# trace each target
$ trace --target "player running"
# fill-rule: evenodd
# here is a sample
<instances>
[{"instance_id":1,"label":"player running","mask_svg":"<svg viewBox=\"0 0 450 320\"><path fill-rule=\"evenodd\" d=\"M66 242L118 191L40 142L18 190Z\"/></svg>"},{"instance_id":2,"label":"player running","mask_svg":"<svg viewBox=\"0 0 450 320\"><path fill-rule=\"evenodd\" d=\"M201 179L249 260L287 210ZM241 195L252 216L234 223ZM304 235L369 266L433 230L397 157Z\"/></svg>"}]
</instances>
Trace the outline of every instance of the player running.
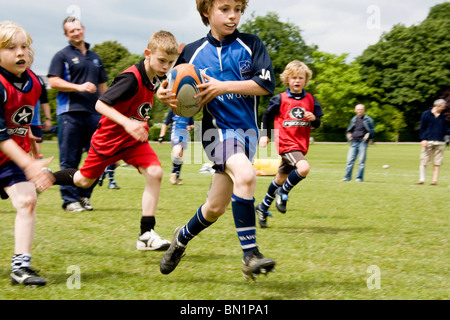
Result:
<instances>
[{"instance_id":1,"label":"player running","mask_svg":"<svg viewBox=\"0 0 450 320\"><path fill-rule=\"evenodd\" d=\"M154 231L156 222L155 215L159 198L161 182L163 174L160 161L148 142L148 113L152 107L154 94L160 82L159 77L163 77L169 70L173 64L178 54L178 45L176 39L169 31L159 31L153 34L144 52L145 58L138 64L132 66L116 77L108 90L99 99L96 105L96 110L102 114L98 130L94 133L88 155L81 169L65 169L54 173L56 180L55 184L64 185L73 185L88 189L103 173L106 167L121 160L135 167L146 180L142 201L141 233L137 241L137 250L166 250L171 242L162 238Z\"/></svg>"},{"instance_id":2,"label":"player running","mask_svg":"<svg viewBox=\"0 0 450 320\"><path fill-rule=\"evenodd\" d=\"M183 162L183 155L188 146L188 142L190 141L189 131L191 131L194 127L194 121L192 117L182 117L175 114L172 109L169 109L168 113L161 128L160 135L158 142L162 143L168 126L171 125L171 132L170 136L172 147L172 172L169 180L171 184L176 185L181 185L184 183L180 177L180 173Z\"/></svg>"},{"instance_id":3,"label":"player running","mask_svg":"<svg viewBox=\"0 0 450 320\"><path fill-rule=\"evenodd\" d=\"M13 205L17 212L14 233L15 242L10 275L13 284L44 286L47 281L31 268L31 253L36 221L37 189L41 192L52 186L53 178L47 171L42 169L50 163L51 159L41 160L33 159L29 153L34 142L30 140L30 125L33 117L34 109L43 91L43 84L29 68L33 61L32 38L27 31L15 23L8 21L0 22L0 195L2 199L10 198Z\"/></svg>"},{"instance_id":4,"label":"player running","mask_svg":"<svg viewBox=\"0 0 450 320\"><path fill-rule=\"evenodd\" d=\"M271 271L275 265L275 261L265 257L259 252L256 237L254 205L254 193L256 186L256 175L252 165L252 160L255 153L258 139L257 114L257 96L269 95L273 93L275 85L273 70L270 57L262 42L257 36L249 34L241 34L237 29L241 16L248 4L248 0L197 0L197 9L205 25L211 27L211 31L204 38L185 46L176 64L191 63L204 72L207 83L198 86L201 91L197 96L203 98L199 104L203 105L202 140L205 151L210 160L215 163L215 172L206 202L201 206L187 224L176 229L172 244L161 260L160 270L164 275L172 272L177 266L190 240L214 223L226 210L231 200L236 229L243 253L243 274L246 279L255 279L255 275ZM176 109L173 97L165 96L171 92L164 87L168 84L164 83L158 93L158 99Z\"/></svg>"}]
</instances>

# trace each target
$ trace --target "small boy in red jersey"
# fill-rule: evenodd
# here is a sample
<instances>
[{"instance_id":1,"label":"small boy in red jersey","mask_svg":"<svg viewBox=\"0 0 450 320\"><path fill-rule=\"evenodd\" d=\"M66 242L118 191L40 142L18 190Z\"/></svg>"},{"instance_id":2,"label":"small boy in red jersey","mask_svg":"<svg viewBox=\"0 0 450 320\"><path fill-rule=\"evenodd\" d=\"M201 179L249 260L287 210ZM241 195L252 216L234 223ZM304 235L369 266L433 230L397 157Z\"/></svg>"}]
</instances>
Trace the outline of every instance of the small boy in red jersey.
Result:
<instances>
[{"instance_id":1,"label":"small boy in red jersey","mask_svg":"<svg viewBox=\"0 0 450 320\"><path fill-rule=\"evenodd\" d=\"M137 250L165 250L170 246L170 242L160 237L154 230L155 224L155 215L159 198L161 182L163 172L158 157L148 142L148 113L152 107L154 94L160 83L159 77L163 77L170 69L178 55L178 45L176 39L169 31L158 31L152 35L144 52L146 57L138 64L132 66L116 77L110 87L99 99L96 105L96 109L102 116L98 128L92 138L89 153L81 169L65 169L54 173L56 180L55 184L64 185L73 185L84 188L90 187L103 173L106 167L121 160L135 167L146 180L142 201L141 233L137 241Z\"/></svg>"},{"instance_id":2,"label":"small boy in red jersey","mask_svg":"<svg viewBox=\"0 0 450 320\"><path fill-rule=\"evenodd\" d=\"M32 38L27 31L15 23L8 21L0 22L0 195L2 199L10 198L13 205L17 211L14 234L15 240L14 255L12 259L10 276L13 284L34 285L41 286L46 284L46 280L37 274L31 267L31 252L35 230L37 197L36 188L41 192L50 187L53 182L52 176L43 168L50 163L51 159L39 160L33 159L29 153L32 145L36 141L30 141L30 126L34 112L34 108L40 97L43 89L43 85L38 78L29 68L33 61Z\"/></svg>"},{"instance_id":3,"label":"small boy in red jersey","mask_svg":"<svg viewBox=\"0 0 450 320\"><path fill-rule=\"evenodd\" d=\"M288 87L286 91L273 97L270 101L269 105L262 118L262 136L259 143L260 147L266 147L269 140L268 136L263 134L268 130L271 121L274 119L275 145L282 160L275 178L269 186L265 197L262 202L254 207L259 219L259 223L262 228L267 227L267 216L271 216L268 209L275 198L278 211L286 213L286 207L289 191L306 177L310 169L309 164L305 157L309 148L311 127L319 128L323 114L320 103L310 94L305 92L304 88L312 77L312 71L302 62L296 60L289 63L280 77L281 81Z\"/></svg>"}]
</instances>

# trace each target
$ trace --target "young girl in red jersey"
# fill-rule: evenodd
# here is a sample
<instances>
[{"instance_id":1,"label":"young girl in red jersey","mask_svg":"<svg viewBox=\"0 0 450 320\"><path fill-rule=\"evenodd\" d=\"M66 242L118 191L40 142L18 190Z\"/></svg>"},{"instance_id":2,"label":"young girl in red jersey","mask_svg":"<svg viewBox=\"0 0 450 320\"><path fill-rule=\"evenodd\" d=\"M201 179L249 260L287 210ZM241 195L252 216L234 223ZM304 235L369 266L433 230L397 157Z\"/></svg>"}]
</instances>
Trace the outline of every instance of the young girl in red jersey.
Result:
<instances>
[{"instance_id":1,"label":"young girl in red jersey","mask_svg":"<svg viewBox=\"0 0 450 320\"><path fill-rule=\"evenodd\" d=\"M161 182L163 172L158 157L148 142L148 113L152 107L154 94L160 82L158 77L163 77L170 69L178 55L178 45L174 36L166 31L160 31L153 34L144 52L146 57L138 64L132 66L116 77L108 90L99 99L96 105L96 109L102 116L98 128L92 137L90 150L81 169L65 169L54 173L57 185L73 185L84 188L90 187L103 173L106 167L121 160L135 167L146 180L142 201L141 234L137 241L137 250L165 250L170 246L170 242L162 238L154 231L155 223L155 215L159 198Z\"/></svg>"},{"instance_id":2,"label":"young girl in red jersey","mask_svg":"<svg viewBox=\"0 0 450 320\"><path fill-rule=\"evenodd\" d=\"M262 148L267 146L269 139L266 133L273 118L274 120L275 143L282 160L277 173L269 188L263 201L254 207L259 219L259 223L262 228L267 227L267 216L271 215L268 209L275 198L278 211L285 214L288 195L292 188L308 175L310 168L309 164L305 157L308 151L310 138L311 126L316 128L320 126L320 119L323 115L320 103L310 94L305 92L304 88L312 77L312 71L302 62L296 60L289 63L280 77L282 82L288 87L287 91L277 95L272 98L267 109L263 115L262 137L259 144Z\"/></svg>"},{"instance_id":3,"label":"young girl in red jersey","mask_svg":"<svg viewBox=\"0 0 450 320\"><path fill-rule=\"evenodd\" d=\"M38 101L42 91L42 84L34 73L29 68L33 61L33 51L31 47L32 40L30 34L20 26L11 21L0 22L0 195L2 199L10 198L13 205L17 212L15 223L15 254L11 262L12 271L10 276L13 284L36 285L46 285L46 280L41 277L31 268L31 252L36 220L37 189L42 192L51 186L54 178L44 168L52 159L39 160L33 159L29 153L32 145L36 141L30 141L29 130L34 111L34 107Z\"/></svg>"}]
</instances>

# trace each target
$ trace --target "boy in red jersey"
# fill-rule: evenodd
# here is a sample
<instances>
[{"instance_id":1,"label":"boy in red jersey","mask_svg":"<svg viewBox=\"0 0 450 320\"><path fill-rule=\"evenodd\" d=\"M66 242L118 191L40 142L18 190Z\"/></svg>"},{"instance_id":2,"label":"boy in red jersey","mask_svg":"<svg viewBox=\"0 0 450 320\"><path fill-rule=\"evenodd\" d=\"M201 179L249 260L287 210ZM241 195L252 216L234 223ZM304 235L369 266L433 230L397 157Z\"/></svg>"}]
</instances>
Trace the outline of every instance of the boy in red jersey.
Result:
<instances>
[{"instance_id":1,"label":"boy in red jersey","mask_svg":"<svg viewBox=\"0 0 450 320\"><path fill-rule=\"evenodd\" d=\"M90 187L103 173L106 167L121 160L136 167L146 180L142 201L141 233L137 241L137 250L166 250L170 245L169 241L161 238L154 230L155 224L155 215L158 202L163 172L158 157L148 142L148 113L152 107L154 94L160 82L159 77L163 77L170 69L177 57L178 51L178 45L176 39L169 31L158 31L152 35L145 51L145 58L138 64L132 66L116 77L108 90L99 99L96 105L96 109L102 116L97 130L92 137L89 153L81 169L64 169L54 173L56 180L55 184L64 185L73 185L84 188Z\"/></svg>"},{"instance_id":2,"label":"boy in red jersey","mask_svg":"<svg viewBox=\"0 0 450 320\"><path fill-rule=\"evenodd\" d=\"M272 98L267 109L263 115L262 136L259 143L260 147L266 147L269 140L268 136L263 134L268 130L271 121L275 118L274 122L275 142L278 152L281 156L282 160L275 178L270 185L263 201L254 207L259 219L259 223L262 228L267 227L267 216L271 215L268 209L275 198L278 211L285 214L288 194L294 186L306 177L310 169L309 164L305 157L308 151L310 138L311 126L319 128L323 114L320 103L310 94L305 92L304 88L312 77L312 71L302 62L296 60L289 63L280 77L282 82L288 87L287 91L277 95Z\"/></svg>"},{"instance_id":3,"label":"boy in red jersey","mask_svg":"<svg viewBox=\"0 0 450 320\"><path fill-rule=\"evenodd\" d=\"M21 27L13 22L0 22L0 195L2 199L10 198L13 205L17 212L15 223L15 247L11 265L12 271L10 275L13 284L36 285L42 286L46 284L46 280L41 277L31 268L31 252L36 220L37 189L42 192L51 186L54 178L43 168L50 163L51 159L41 160L33 159L30 154L31 145L29 133L30 124L33 117L34 108L41 95L43 85L32 71L28 69L33 61L32 39L29 33Z\"/></svg>"}]
</instances>

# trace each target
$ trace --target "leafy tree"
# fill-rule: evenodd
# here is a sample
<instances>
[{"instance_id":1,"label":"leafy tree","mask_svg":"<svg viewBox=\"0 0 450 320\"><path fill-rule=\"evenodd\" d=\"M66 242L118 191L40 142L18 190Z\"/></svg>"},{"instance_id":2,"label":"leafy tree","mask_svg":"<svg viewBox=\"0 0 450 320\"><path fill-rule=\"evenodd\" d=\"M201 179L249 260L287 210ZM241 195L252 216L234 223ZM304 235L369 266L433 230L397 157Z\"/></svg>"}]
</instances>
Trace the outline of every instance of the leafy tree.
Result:
<instances>
[{"instance_id":1,"label":"leafy tree","mask_svg":"<svg viewBox=\"0 0 450 320\"><path fill-rule=\"evenodd\" d=\"M270 12L265 16L256 16L252 13L251 18L241 25L239 29L242 32L256 34L262 41L266 47L272 60L275 75L276 87L275 94L282 92L286 89L278 76L283 72L286 65L293 60L300 60L312 67L312 55L317 46L308 46L303 39L301 35L301 29L296 25L292 23L285 23L280 21L278 13ZM261 117L267 106L269 97L262 97L260 102L259 115Z\"/></svg>"},{"instance_id":2,"label":"leafy tree","mask_svg":"<svg viewBox=\"0 0 450 320\"><path fill-rule=\"evenodd\" d=\"M103 65L107 73L109 80L108 84L110 84L114 78L123 70L117 73L117 67L120 62L125 59L128 59L131 55L128 50L128 49L116 41L106 41L101 44L97 44L92 47L92 51L94 51L102 58Z\"/></svg>"},{"instance_id":3,"label":"leafy tree","mask_svg":"<svg viewBox=\"0 0 450 320\"><path fill-rule=\"evenodd\" d=\"M312 54L316 48L307 45L301 35L301 29L296 25L292 23L280 22L278 13L270 12L265 16L260 16L256 17L253 12L250 19L240 26L240 31L255 34L260 37L267 49L271 57L275 74L279 75L284 69L287 64L293 60L299 60L311 65L312 59Z\"/></svg>"},{"instance_id":4,"label":"leafy tree","mask_svg":"<svg viewBox=\"0 0 450 320\"><path fill-rule=\"evenodd\" d=\"M361 72L362 78L370 87L382 89L383 95L374 97L377 102L390 104L403 113L410 131L414 131L415 125L420 119L420 114L432 105L433 100L443 96L444 92L448 91L450 80L450 2L445 2L431 8L429 15L421 24L408 27L399 24L393 27L391 31L383 35L378 43L367 48L357 60L362 65Z\"/></svg>"},{"instance_id":5,"label":"leafy tree","mask_svg":"<svg viewBox=\"0 0 450 320\"><path fill-rule=\"evenodd\" d=\"M401 116L392 106L384 105L380 105L377 101L373 101L371 97L379 95L380 90L370 87L361 80L360 71L361 66L355 62L348 64L346 62L347 54L337 55L317 51L313 54L315 71L309 85L305 88L308 92L312 93L321 104L324 114L321 127L315 131L316 138L323 140L334 141L345 140L344 132L348 125L350 119L355 115L354 110L355 105L361 103L365 105L367 113L374 118L376 127L375 129L379 137L391 140L395 139L395 133L392 135L394 128L401 128L403 124ZM386 113L392 114L392 117L386 115Z\"/></svg>"}]
</instances>

